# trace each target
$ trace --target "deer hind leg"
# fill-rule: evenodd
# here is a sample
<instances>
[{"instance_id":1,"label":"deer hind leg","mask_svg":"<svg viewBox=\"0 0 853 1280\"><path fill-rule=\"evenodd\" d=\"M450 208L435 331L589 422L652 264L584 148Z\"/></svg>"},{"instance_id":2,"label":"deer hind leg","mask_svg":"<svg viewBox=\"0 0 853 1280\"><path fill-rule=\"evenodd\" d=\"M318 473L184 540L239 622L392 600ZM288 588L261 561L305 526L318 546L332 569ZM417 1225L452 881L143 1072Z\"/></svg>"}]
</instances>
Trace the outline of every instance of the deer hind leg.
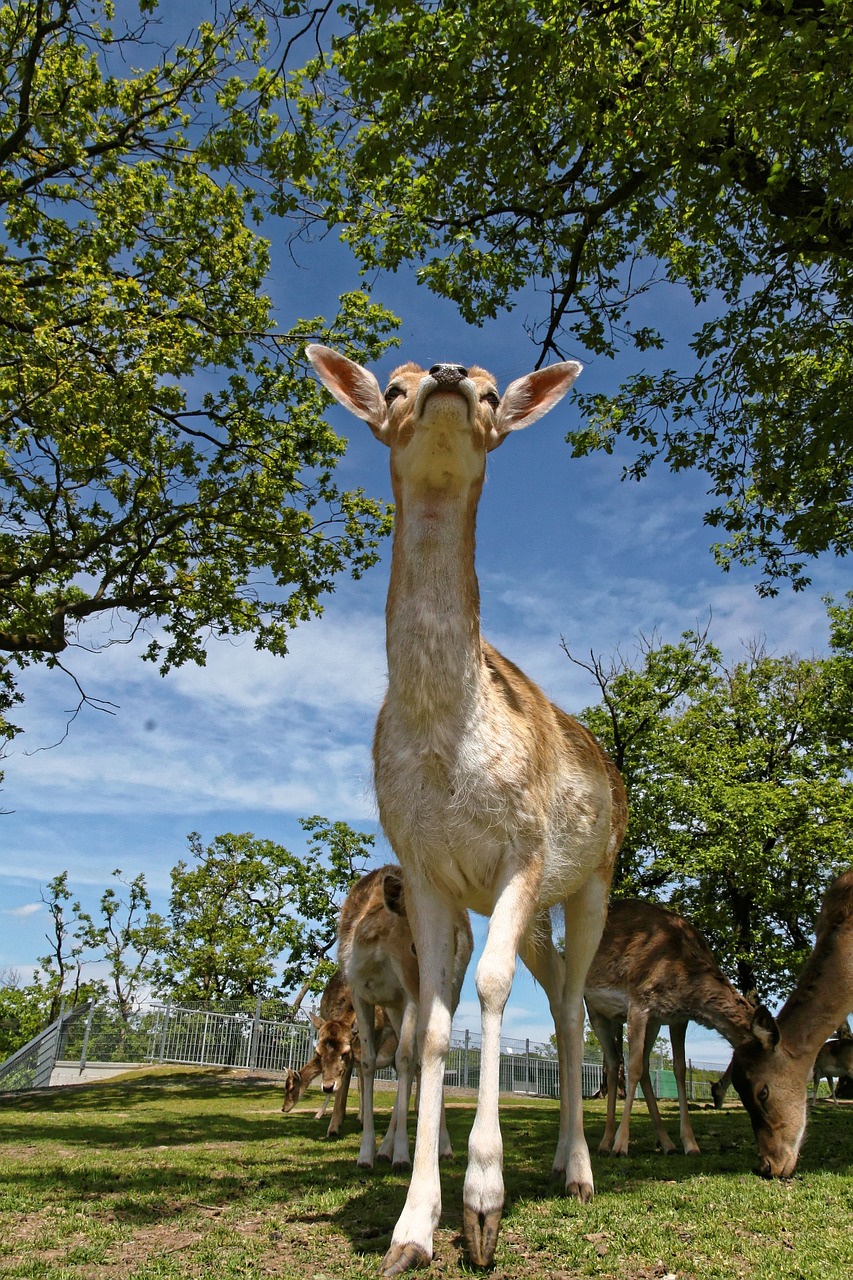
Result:
<instances>
[{"instance_id":1,"label":"deer hind leg","mask_svg":"<svg viewBox=\"0 0 853 1280\"><path fill-rule=\"evenodd\" d=\"M345 1066L334 1095L327 1095L324 1104L324 1108L332 1096L334 1097L334 1106L326 1134L327 1138L339 1138L345 1117L348 1094L354 1065L351 1054Z\"/></svg>"},{"instance_id":2,"label":"deer hind leg","mask_svg":"<svg viewBox=\"0 0 853 1280\"><path fill-rule=\"evenodd\" d=\"M442 1116L444 1066L450 1043L451 1030L452 978L454 966L454 929L451 911L430 885L410 875L407 880L407 912L412 928L420 969L420 996L418 1026L418 1045L420 1064L417 1131L412 1173L405 1205L395 1226L390 1247L381 1264L381 1274L386 1277L396 1276L415 1267L428 1265L432 1258L433 1236L441 1213L441 1193L438 1156Z\"/></svg>"},{"instance_id":3,"label":"deer hind leg","mask_svg":"<svg viewBox=\"0 0 853 1280\"><path fill-rule=\"evenodd\" d=\"M554 1169L565 1168L565 1190L586 1203L594 1194L593 1174L583 1126L583 1097L584 1013L583 992L589 968L599 944L606 916L609 883L593 875L564 904L565 926L565 954L559 1019L556 1023L558 1043L562 1035L565 1074L561 1079L561 1129Z\"/></svg>"},{"instance_id":4,"label":"deer hind leg","mask_svg":"<svg viewBox=\"0 0 853 1280\"><path fill-rule=\"evenodd\" d=\"M670 1021L669 1026L673 1057L673 1068L678 1094L680 1121L680 1136L685 1155L700 1155L700 1149L694 1134L689 1112L686 1083L686 1063L685 1040L687 1020Z\"/></svg>"}]
</instances>

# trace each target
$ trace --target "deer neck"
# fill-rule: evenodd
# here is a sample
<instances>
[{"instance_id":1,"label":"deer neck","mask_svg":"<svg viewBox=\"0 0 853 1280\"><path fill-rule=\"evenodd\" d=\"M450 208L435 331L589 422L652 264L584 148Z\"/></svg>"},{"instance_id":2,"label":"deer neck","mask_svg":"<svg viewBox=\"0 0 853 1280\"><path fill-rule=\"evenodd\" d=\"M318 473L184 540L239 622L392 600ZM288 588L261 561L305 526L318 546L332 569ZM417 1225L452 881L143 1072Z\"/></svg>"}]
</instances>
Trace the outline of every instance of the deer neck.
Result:
<instances>
[{"instance_id":1,"label":"deer neck","mask_svg":"<svg viewBox=\"0 0 853 1280\"><path fill-rule=\"evenodd\" d=\"M454 493L400 489L397 494L390 583L386 611L389 700L415 720L462 715L478 697L483 666L480 629L479 590L475 567L475 521L480 486Z\"/></svg>"},{"instance_id":2,"label":"deer neck","mask_svg":"<svg viewBox=\"0 0 853 1280\"><path fill-rule=\"evenodd\" d=\"M832 1035L849 1011L849 995L853 973L853 924L849 928L818 942L794 990L777 1016L782 1039L790 1053L797 1058L802 1057L812 1063L825 1040Z\"/></svg>"},{"instance_id":3,"label":"deer neck","mask_svg":"<svg viewBox=\"0 0 853 1280\"><path fill-rule=\"evenodd\" d=\"M716 1031L735 1047L748 1038L751 1032L752 1009L748 1002L731 987L720 972L701 971L688 973L679 990L676 983L673 1003L693 1020Z\"/></svg>"}]
</instances>

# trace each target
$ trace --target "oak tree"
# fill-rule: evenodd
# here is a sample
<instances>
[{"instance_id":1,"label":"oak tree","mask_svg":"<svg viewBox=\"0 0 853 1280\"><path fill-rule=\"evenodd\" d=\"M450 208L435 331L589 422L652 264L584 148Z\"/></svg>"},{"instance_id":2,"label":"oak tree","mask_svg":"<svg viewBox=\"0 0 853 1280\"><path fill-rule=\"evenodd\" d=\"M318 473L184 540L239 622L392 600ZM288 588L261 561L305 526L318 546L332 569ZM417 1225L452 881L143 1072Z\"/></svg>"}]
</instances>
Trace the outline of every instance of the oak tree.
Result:
<instances>
[{"instance_id":1,"label":"oak tree","mask_svg":"<svg viewBox=\"0 0 853 1280\"><path fill-rule=\"evenodd\" d=\"M146 633L146 655L164 671L188 660L202 662L208 637L252 632L257 645L283 654L292 625L314 613L342 570L358 574L374 560L376 542L388 527L383 505L335 483L335 465L345 446L324 421L322 396L300 362L304 340L322 332L362 357L377 358L390 318L361 289L344 295L336 319L309 318L279 330L267 285L271 251L258 223L289 209L273 192L281 188L283 67L290 43L323 15L297 0L216 4L194 28L180 6L159 8L155 0L22 0L0 6L0 736L9 734L17 668L37 661L59 666L69 645L98 646Z\"/></svg>"},{"instance_id":2,"label":"oak tree","mask_svg":"<svg viewBox=\"0 0 853 1280\"><path fill-rule=\"evenodd\" d=\"M468 321L483 323L523 299L542 357L618 357L622 387L579 394L585 421L568 436L576 454L620 448L627 476L642 477L658 459L674 470L703 468L712 496L704 520L723 535L715 550L721 564L755 564L763 593L808 583L810 560L826 550L842 555L853 549L853 342L853 145L853 0L440 0L363 0L342 6L348 29L305 68L299 82L303 135L297 170L307 213L339 227L367 270L413 264L423 284L455 302ZM690 339L666 320L676 306L694 314Z\"/></svg>"}]
</instances>

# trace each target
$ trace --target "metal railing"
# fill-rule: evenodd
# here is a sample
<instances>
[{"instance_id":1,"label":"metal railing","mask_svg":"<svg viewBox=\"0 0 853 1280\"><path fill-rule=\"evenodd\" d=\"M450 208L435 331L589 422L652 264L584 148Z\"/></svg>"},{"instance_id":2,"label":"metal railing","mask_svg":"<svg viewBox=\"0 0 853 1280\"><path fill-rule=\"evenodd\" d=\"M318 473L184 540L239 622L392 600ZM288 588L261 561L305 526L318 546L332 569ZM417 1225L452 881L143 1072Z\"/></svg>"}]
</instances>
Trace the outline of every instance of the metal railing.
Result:
<instances>
[{"instance_id":1,"label":"metal railing","mask_svg":"<svg viewBox=\"0 0 853 1280\"><path fill-rule=\"evenodd\" d=\"M73 1025L91 1013L91 1005L88 1003L61 1010L57 1018L0 1065L0 1090L13 1091L48 1087L56 1061L61 1055Z\"/></svg>"},{"instance_id":2,"label":"metal railing","mask_svg":"<svg viewBox=\"0 0 853 1280\"><path fill-rule=\"evenodd\" d=\"M0 1090L24 1090L48 1085L57 1062L65 1069L64 1079L81 1077L91 1064L172 1064L236 1068L252 1072L282 1073L299 1068L313 1056L315 1029L305 1015L291 1015L283 1003L258 1000L254 1005L190 1005L168 1003L153 1005L125 1021L108 1005L83 1005L63 1012L57 1020L0 1066ZM554 1098L559 1097L559 1069L554 1047L523 1040L503 1039L500 1063L500 1090ZM477 1090L480 1076L480 1034L454 1027L445 1072L445 1085ZM705 1071L691 1062L688 1074L688 1096L695 1100L710 1098L710 1084L716 1064L703 1064ZM584 1096L596 1095L602 1084L602 1057L587 1049L582 1084ZM657 1096L674 1094L674 1083L662 1063L652 1070L652 1080ZM386 1068L378 1078L394 1079L393 1068Z\"/></svg>"}]
</instances>

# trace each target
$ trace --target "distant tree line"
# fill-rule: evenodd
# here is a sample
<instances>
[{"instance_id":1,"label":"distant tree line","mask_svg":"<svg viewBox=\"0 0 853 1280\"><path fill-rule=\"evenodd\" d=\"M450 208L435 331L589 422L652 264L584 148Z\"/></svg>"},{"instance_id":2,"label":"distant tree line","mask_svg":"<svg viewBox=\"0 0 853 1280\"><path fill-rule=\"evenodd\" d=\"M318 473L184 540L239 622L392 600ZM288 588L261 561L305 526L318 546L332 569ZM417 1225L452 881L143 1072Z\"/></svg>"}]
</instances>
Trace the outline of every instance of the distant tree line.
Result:
<instances>
[{"instance_id":1,"label":"distant tree line","mask_svg":"<svg viewBox=\"0 0 853 1280\"><path fill-rule=\"evenodd\" d=\"M0 974L0 1061L56 1018L60 1007L94 999L111 1004L119 1021L129 1023L144 998L153 995L183 1002L243 1001L260 997L284 999L295 1011L309 992L321 990L334 965L329 956L335 944L338 912L349 887L366 869L374 837L316 815L299 821L308 837L308 851L300 857L272 841L247 833L217 835L206 847L197 832L188 837L190 860L180 860L172 870L169 908L165 916L153 910L145 875L128 879L119 869L113 872L115 884L104 891L94 915L73 898L67 870L56 875L41 892L51 922L46 935L47 948L31 981L25 984L12 969Z\"/></svg>"},{"instance_id":2,"label":"distant tree line","mask_svg":"<svg viewBox=\"0 0 853 1280\"><path fill-rule=\"evenodd\" d=\"M569 656L592 673L601 697L581 715L611 752L629 787L630 823L616 869L613 893L665 902L690 918L704 932L724 971L743 993L774 1002L790 990L812 944L814 921L828 880L853 862L853 742L850 708L853 698L853 592L844 604L828 602L829 654L821 658L771 654L761 642L747 643L739 660L726 662L705 631L685 631L676 643L640 636L634 659ZM0 990L0 1051L22 1041L55 1015L62 1000L110 999L120 1018L128 1019L144 992L188 1002L282 997L296 1009L310 990L320 990L331 968L338 912L348 888L367 866L374 838L341 823L314 816L301 821L310 843L302 857L252 833L218 835L206 847L197 833L189 835L189 859L174 866L168 914L153 912L144 874L129 880L118 870L94 917L72 898L66 871L57 875L42 893L52 923L34 981L24 986L8 973ZM100 961L97 979L85 976L94 960Z\"/></svg>"}]
</instances>

